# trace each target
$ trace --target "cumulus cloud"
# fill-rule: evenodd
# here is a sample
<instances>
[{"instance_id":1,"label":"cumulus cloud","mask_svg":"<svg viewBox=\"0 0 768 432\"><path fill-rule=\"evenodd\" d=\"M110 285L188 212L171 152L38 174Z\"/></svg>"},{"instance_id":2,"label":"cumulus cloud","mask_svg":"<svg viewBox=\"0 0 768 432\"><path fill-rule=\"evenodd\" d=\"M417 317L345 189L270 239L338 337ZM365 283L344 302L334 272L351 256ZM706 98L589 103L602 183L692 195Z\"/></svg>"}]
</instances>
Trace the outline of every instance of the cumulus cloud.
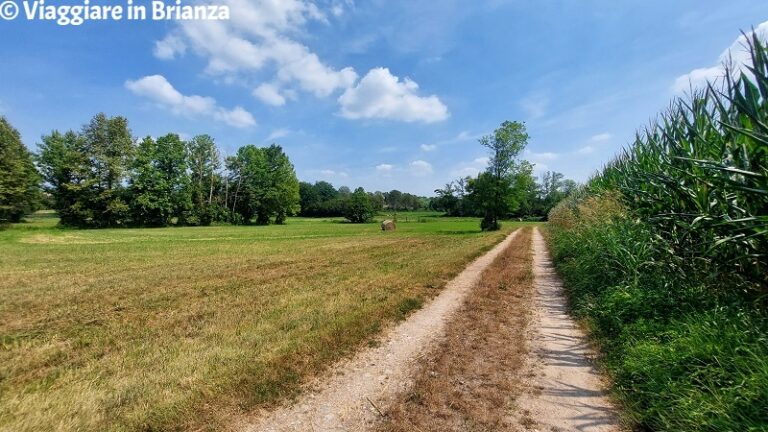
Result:
<instances>
[{"instance_id":1,"label":"cumulus cloud","mask_svg":"<svg viewBox=\"0 0 768 432\"><path fill-rule=\"evenodd\" d=\"M258 86L253 94L266 103L273 105L285 105L285 93L279 90L283 87L294 87L322 98L339 89L344 89L354 84L359 76L352 68L336 69L326 64L306 46L297 41L296 36L303 34L303 27L312 22L328 23L327 17L314 3L307 0L221 0L221 4L228 6L233 13L228 21L183 21L163 39L155 43L154 55L160 59L169 60L183 55L189 51L207 60L206 73L216 76L224 76L231 80L232 76L249 77L269 66L275 68L274 84ZM344 11L340 4L333 12Z\"/></svg>"},{"instance_id":2,"label":"cumulus cloud","mask_svg":"<svg viewBox=\"0 0 768 432\"><path fill-rule=\"evenodd\" d=\"M719 57L718 64L713 66L695 69L684 75L679 76L675 81L672 87L676 93L683 93L692 88L701 88L705 86L707 82L713 83L725 76L725 69L723 64L731 64L733 68L734 73L740 73L746 71L746 67L751 65L751 59L746 49L747 43L747 38L741 34ZM768 21L765 21L755 28L754 32L747 33L747 37L751 38L754 33L762 40L768 40Z\"/></svg>"},{"instance_id":3,"label":"cumulus cloud","mask_svg":"<svg viewBox=\"0 0 768 432\"><path fill-rule=\"evenodd\" d=\"M134 81L128 80L125 84L126 88L136 95L143 97L169 110L177 115L188 116L206 116L234 127L243 128L252 127L257 123L251 114L239 106L230 110L220 107L213 98L194 95L188 96L181 93L172 86L163 75L150 75Z\"/></svg>"},{"instance_id":4,"label":"cumulus cloud","mask_svg":"<svg viewBox=\"0 0 768 432\"><path fill-rule=\"evenodd\" d=\"M383 118L411 122L434 122L448 118L448 110L436 96L419 97L416 93L418 85L410 79L401 80L393 76L385 69L371 69L362 81L354 68L328 64L301 41L308 39L308 26L313 23L330 24L329 18L339 17L355 4L350 0L319 2L324 11L312 0L220 0L219 4L228 6L232 12L230 21L181 21L162 39L155 42L154 55L159 59L170 60L192 53L206 61L205 72L220 82L250 86L254 97L268 105L281 106L296 98L299 91L321 98L344 92L338 100L341 116L352 119ZM268 83L250 84L257 80L263 83L265 76Z\"/></svg>"},{"instance_id":5,"label":"cumulus cloud","mask_svg":"<svg viewBox=\"0 0 768 432\"><path fill-rule=\"evenodd\" d=\"M409 164L412 174L416 176L425 176L433 173L433 169L431 164L423 160L415 160Z\"/></svg>"},{"instance_id":6,"label":"cumulus cloud","mask_svg":"<svg viewBox=\"0 0 768 432\"><path fill-rule=\"evenodd\" d=\"M285 105L286 99L280 92L276 86L272 84L264 83L259 86L253 91L253 95L264 102L270 105L276 106L280 106Z\"/></svg>"},{"instance_id":7,"label":"cumulus cloud","mask_svg":"<svg viewBox=\"0 0 768 432\"><path fill-rule=\"evenodd\" d=\"M394 166L390 164L381 164L376 166L376 170L377 172L386 173L390 172L393 170Z\"/></svg>"},{"instance_id":8,"label":"cumulus cloud","mask_svg":"<svg viewBox=\"0 0 768 432\"><path fill-rule=\"evenodd\" d=\"M437 149L437 145L433 144L423 144L420 146L421 150L422 150L427 152L436 150Z\"/></svg>"},{"instance_id":9,"label":"cumulus cloud","mask_svg":"<svg viewBox=\"0 0 768 432\"><path fill-rule=\"evenodd\" d=\"M584 154L582 155L589 154L590 154L594 152L594 147L590 145L585 145L587 146L582 147L579 149L577 151L578 154Z\"/></svg>"},{"instance_id":10,"label":"cumulus cloud","mask_svg":"<svg viewBox=\"0 0 768 432\"><path fill-rule=\"evenodd\" d=\"M341 109L340 114L344 117L350 119L385 119L429 123L441 121L447 119L449 115L447 107L434 95L423 97L417 95L418 84L407 78L403 80L391 74L387 68L376 68L369 71L367 75L355 86L347 89L339 98Z\"/></svg>"},{"instance_id":11,"label":"cumulus cloud","mask_svg":"<svg viewBox=\"0 0 768 432\"><path fill-rule=\"evenodd\" d=\"M186 45L182 39L176 34L169 34L163 39L155 42L153 53L156 57L165 60L170 60L175 58L178 56L183 56L186 51Z\"/></svg>"}]
</instances>

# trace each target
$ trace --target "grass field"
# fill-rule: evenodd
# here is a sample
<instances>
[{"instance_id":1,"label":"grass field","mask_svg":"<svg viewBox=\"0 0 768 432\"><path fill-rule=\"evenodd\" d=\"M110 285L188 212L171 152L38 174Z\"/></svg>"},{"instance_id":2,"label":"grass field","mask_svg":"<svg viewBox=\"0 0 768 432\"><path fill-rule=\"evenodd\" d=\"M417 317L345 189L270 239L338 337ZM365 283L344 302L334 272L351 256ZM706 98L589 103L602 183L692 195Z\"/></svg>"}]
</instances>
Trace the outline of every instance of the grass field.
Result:
<instances>
[{"instance_id":1,"label":"grass field","mask_svg":"<svg viewBox=\"0 0 768 432\"><path fill-rule=\"evenodd\" d=\"M43 213L0 233L0 431L75 431L221 429L228 417L291 395L304 379L360 345L370 343L385 323L401 318L432 295L468 262L497 242L516 225L508 222L500 233L480 233L478 219L439 218L429 214L413 214L393 232L381 233L378 224L354 225L335 220L290 219L288 225L260 227L229 226L155 229L69 230L56 228L55 215Z\"/></svg>"}]
</instances>

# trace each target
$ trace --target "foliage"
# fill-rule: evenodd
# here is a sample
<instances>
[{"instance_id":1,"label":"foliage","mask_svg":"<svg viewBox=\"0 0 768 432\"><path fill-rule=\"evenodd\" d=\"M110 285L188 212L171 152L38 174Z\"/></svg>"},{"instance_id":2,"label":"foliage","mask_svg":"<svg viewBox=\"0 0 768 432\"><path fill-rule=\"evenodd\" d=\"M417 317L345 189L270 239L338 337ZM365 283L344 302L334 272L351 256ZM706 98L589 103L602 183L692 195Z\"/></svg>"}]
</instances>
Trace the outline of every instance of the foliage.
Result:
<instances>
[{"instance_id":1,"label":"foliage","mask_svg":"<svg viewBox=\"0 0 768 432\"><path fill-rule=\"evenodd\" d=\"M34 165L31 154L22 143L19 132L9 123L5 117L0 117L0 224L20 221L24 215L34 210L40 199L39 181L40 177Z\"/></svg>"},{"instance_id":2,"label":"foliage","mask_svg":"<svg viewBox=\"0 0 768 432\"><path fill-rule=\"evenodd\" d=\"M189 225L210 225L214 220L218 219L217 214L219 206L217 201L218 197L217 193L221 187L222 181L218 171L221 167L219 152L213 138L208 135L199 135L186 142L190 175L190 183L189 183L192 207L185 219Z\"/></svg>"},{"instance_id":3,"label":"foliage","mask_svg":"<svg viewBox=\"0 0 768 432\"><path fill-rule=\"evenodd\" d=\"M658 121L637 136L634 143L581 191L560 203L550 214L553 255L568 288L575 314L585 318L606 354L606 365L613 375L615 388L633 420L644 430L764 430L768 422L768 316L765 308L768 226L768 48L756 37L750 40L751 66L737 75L729 69L721 88L714 85L686 100L676 100Z\"/></svg>"},{"instance_id":4,"label":"foliage","mask_svg":"<svg viewBox=\"0 0 768 432\"><path fill-rule=\"evenodd\" d=\"M85 227L101 227L125 225L129 223L130 212L124 180L134 155L135 148L127 120L123 117L108 118L100 112L83 129L79 134L71 131L64 134L55 131L43 137L38 162L48 184L48 190L53 195L64 224Z\"/></svg>"},{"instance_id":5,"label":"foliage","mask_svg":"<svg viewBox=\"0 0 768 432\"><path fill-rule=\"evenodd\" d=\"M133 213L133 224L143 226L167 226L173 223L183 224L185 215L192 208L190 181L187 171L187 160L185 144L176 134L169 134L159 138L156 142L150 137L146 137L139 146L134 163L134 170L131 180L130 196Z\"/></svg>"},{"instance_id":6,"label":"foliage","mask_svg":"<svg viewBox=\"0 0 768 432\"><path fill-rule=\"evenodd\" d=\"M348 187L343 186L336 190L329 182L320 181L313 184L305 182L300 182L301 209L300 216L317 216L326 217L345 216L353 194ZM373 213L388 209L394 211L414 211L429 208L429 199L396 190L383 193L379 191L367 193Z\"/></svg>"},{"instance_id":7,"label":"foliage","mask_svg":"<svg viewBox=\"0 0 768 432\"><path fill-rule=\"evenodd\" d=\"M287 216L298 212L300 200L299 191L299 183L292 165L280 146L272 145L266 148L259 148L250 144L240 148L235 156L228 158L226 163L230 173L229 182L235 185L232 207L233 212L239 215L243 223L248 223L256 217L256 224L263 225L269 224L272 217L277 224L283 224Z\"/></svg>"},{"instance_id":8,"label":"foliage","mask_svg":"<svg viewBox=\"0 0 768 432\"><path fill-rule=\"evenodd\" d=\"M353 192L347 201L344 207L344 217L352 223L362 223L369 222L375 214L370 197L361 186Z\"/></svg>"},{"instance_id":9,"label":"foliage","mask_svg":"<svg viewBox=\"0 0 768 432\"><path fill-rule=\"evenodd\" d=\"M480 139L480 144L490 150L489 164L485 172L476 178L474 186L470 183L472 199L484 212L483 220L480 227L484 230L496 230L500 229L499 218L511 211L515 210L518 203L514 200L514 194L512 190L518 167L515 157L527 146L528 136L524 123L506 121L491 135L485 136Z\"/></svg>"}]
</instances>

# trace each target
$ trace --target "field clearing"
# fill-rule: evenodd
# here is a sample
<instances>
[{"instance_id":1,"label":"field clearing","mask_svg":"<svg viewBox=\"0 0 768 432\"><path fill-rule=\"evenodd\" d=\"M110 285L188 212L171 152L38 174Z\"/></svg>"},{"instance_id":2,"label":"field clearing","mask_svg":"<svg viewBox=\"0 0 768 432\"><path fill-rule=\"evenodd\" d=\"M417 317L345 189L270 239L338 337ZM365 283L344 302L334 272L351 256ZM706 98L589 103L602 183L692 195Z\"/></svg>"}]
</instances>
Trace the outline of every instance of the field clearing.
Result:
<instances>
[{"instance_id":1,"label":"field clearing","mask_svg":"<svg viewBox=\"0 0 768 432\"><path fill-rule=\"evenodd\" d=\"M246 227L238 226L144 229L64 230L55 228L56 219L44 213L0 233L0 376L0 431L220 429L227 416L294 394L303 379L364 343L370 342L385 323L399 319L433 295L468 262L499 241L519 224L506 223L500 232L480 233L478 219L437 218L427 214L409 215L409 222L399 222L397 232L382 233L377 224L356 225L327 220L291 218L286 226Z\"/></svg>"}]
</instances>

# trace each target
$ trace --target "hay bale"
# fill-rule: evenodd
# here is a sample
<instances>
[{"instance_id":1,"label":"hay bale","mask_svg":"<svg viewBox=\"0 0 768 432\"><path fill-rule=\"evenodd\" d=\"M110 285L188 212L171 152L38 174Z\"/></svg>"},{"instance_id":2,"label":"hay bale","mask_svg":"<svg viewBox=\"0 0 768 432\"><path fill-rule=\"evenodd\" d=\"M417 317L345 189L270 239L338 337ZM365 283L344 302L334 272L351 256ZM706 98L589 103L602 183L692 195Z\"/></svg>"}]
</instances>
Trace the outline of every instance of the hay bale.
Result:
<instances>
[{"instance_id":1,"label":"hay bale","mask_svg":"<svg viewBox=\"0 0 768 432\"><path fill-rule=\"evenodd\" d=\"M396 229L396 225L394 221L387 219L389 220L384 220L381 224L382 231L393 231Z\"/></svg>"}]
</instances>

